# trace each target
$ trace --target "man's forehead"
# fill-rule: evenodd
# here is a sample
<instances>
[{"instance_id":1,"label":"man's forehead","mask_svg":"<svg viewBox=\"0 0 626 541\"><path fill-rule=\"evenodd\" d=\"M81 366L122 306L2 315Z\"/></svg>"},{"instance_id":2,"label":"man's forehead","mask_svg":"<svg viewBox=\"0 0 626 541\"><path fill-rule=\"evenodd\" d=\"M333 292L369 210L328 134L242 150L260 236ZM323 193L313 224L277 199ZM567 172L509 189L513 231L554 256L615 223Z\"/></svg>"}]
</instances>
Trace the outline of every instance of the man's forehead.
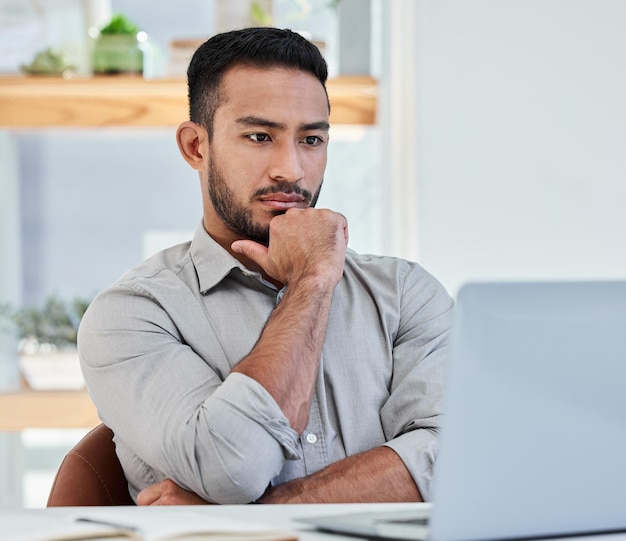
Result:
<instances>
[{"instance_id":1,"label":"man's forehead","mask_svg":"<svg viewBox=\"0 0 626 541\"><path fill-rule=\"evenodd\" d=\"M235 66L227 71L224 75L220 89L220 108L236 114L238 119L255 118L270 122L286 122L287 119L279 118L283 112L288 115L290 125L294 120L294 111L298 113L298 122L302 124L328 123L329 109L327 96L323 85L314 75L306 71L279 66L266 68L246 66Z\"/></svg>"},{"instance_id":2,"label":"man's forehead","mask_svg":"<svg viewBox=\"0 0 626 541\"><path fill-rule=\"evenodd\" d=\"M237 118L235 122L243 126L272 128L280 130L284 130L288 128L287 124L259 116L250 115ZM298 127L302 131L311 131L315 130L322 131L328 131L330 127L328 122L325 119L320 121L308 122L301 122Z\"/></svg>"},{"instance_id":3,"label":"man's forehead","mask_svg":"<svg viewBox=\"0 0 626 541\"><path fill-rule=\"evenodd\" d=\"M323 85L315 75L308 71L290 67L280 66L261 67L248 65L235 65L227 70L222 77L221 88L229 87L234 82L238 82L245 81L249 84L259 80L265 80L286 79L296 81L308 81L314 87L325 94L326 92Z\"/></svg>"},{"instance_id":4,"label":"man's forehead","mask_svg":"<svg viewBox=\"0 0 626 541\"><path fill-rule=\"evenodd\" d=\"M306 75L316 80L321 86L322 84L316 76L311 71L293 66L278 64L272 64L263 66L250 63L240 62L229 66L224 72L223 79L234 76L247 76L256 77L263 74L266 74L270 76L281 73L296 75Z\"/></svg>"}]
</instances>

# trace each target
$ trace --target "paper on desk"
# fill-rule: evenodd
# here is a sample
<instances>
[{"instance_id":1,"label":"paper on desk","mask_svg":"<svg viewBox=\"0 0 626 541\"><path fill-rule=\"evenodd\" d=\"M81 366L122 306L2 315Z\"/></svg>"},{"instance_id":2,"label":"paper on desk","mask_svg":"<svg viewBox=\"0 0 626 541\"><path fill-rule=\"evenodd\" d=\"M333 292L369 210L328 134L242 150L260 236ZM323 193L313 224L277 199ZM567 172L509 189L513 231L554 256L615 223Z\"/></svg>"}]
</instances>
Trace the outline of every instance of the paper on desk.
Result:
<instances>
[{"instance_id":1,"label":"paper on desk","mask_svg":"<svg viewBox=\"0 0 626 541\"><path fill-rule=\"evenodd\" d=\"M143 508L133 507L113 507L109 509L96 509L90 508L83 512L73 512L67 516L40 510L24 510L0 513L0 519L3 536L12 541L57 541L111 539L132 539L143 541L199 541L203 540L222 541L295 541L298 537L291 532L277 529L269 525L244 521L237 521L190 510L158 507ZM95 522L90 524L76 519L87 519ZM125 526L120 528L96 522Z\"/></svg>"},{"instance_id":2,"label":"paper on desk","mask_svg":"<svg viewBox=\"0 0 626 541\"><path fill-rule=\"evenodd\" d=\"M0 528L2 539L14 541L54 541L87 540L94 541L104 539L111 540L116 538L127 539L129 537L110 528L91 524L81 524L62 516L31 511L21 511L3 511L0 515Z\"/></svg>"},{"instance_id":3,"label":"paper on desk","mask_svg":"<svg viewBox=\"0 0 626 541\"><path fill-rule=\"evenodd\" d=\"M178 539L191 540L200 539L225 539L232 541L240 539L253 541L260 540L294 540L298 537L291 532L277 529L271 525L243 520L235 520L189 509L154 507L117 507L108 509L95 509L77 513L73 515L74 519L80 518L112 523L136 528L141 539L147 541L166 541Z\"/></svg>"}]
</instances>

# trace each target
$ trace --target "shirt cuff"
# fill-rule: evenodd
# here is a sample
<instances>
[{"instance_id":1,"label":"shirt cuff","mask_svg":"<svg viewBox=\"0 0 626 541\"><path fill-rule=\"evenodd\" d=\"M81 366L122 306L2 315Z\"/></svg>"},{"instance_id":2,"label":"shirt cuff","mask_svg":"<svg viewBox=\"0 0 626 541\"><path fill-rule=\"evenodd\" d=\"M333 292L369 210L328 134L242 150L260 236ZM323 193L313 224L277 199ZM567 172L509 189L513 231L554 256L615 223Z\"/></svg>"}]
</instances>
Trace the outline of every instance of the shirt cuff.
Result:
<instances>
[{"instance_id":1,"label":"shirt cuff","mask_svg":"<svg viewBox=\"0 0 626 541\"><path fill-rule=\"evenodd\" d=\"M436 433L427 429L415 429L385 443L384 445L390 447L399 455L415 482L424 501L430 501L432 497L432 486L434 466L438 451L438 437Z\"/></svg>"},{"instance_id":2,"label":"shirt cuff","mask_svg":"<svg viewBox=\"0 0 626 541\"><path fill-rule=\"evenodd\" d=\"M244 374L236 372L230 374L212 396L212 401L219 401L229 413L228 417L230 421L239 425L248 424L251 420L264 429L281 447L283 451L284 458L288 460L297 460L301 458L298 444L299 435L289 424L288 420L270 393L257 381Z\"/></svg>"}]
</instances>

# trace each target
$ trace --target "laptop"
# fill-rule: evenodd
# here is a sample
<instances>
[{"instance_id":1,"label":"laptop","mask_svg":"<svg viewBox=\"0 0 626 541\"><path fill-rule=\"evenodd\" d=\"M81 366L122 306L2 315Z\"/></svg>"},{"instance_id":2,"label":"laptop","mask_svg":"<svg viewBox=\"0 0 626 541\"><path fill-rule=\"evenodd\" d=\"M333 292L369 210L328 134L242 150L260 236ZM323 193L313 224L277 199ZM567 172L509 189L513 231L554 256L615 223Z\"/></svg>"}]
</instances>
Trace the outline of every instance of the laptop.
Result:
<instances>
[{"instance_id":1,"label":"laptop","mask_svg":"<svg viewBox=\"0 0 626 541\"><path fill-rule=\"evenodd\" d=\"M374 538L444 541L464 541L550 537L626 530L626 282L474 283L462 287L457 298L456 322L453 331L440 449L436 466L432 507L416 505L416 510L304 518L319 529Z\"/></svg>"}]
</instances>

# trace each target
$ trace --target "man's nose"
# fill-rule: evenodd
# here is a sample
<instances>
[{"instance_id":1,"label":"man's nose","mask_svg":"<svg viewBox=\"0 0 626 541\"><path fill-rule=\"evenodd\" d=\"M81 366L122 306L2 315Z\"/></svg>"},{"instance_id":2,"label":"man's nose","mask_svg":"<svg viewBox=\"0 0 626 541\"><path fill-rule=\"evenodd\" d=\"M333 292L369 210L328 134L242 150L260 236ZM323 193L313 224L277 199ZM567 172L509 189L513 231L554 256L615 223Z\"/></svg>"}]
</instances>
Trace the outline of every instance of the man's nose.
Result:
<instances>
[{"instance_id":1,"label":"man's nose","mask_svg":"<svg viewBox=\"0 0 626 541\"><path fill-rule=\"evenodd\" d=\"M269 172L270 176L273 180L291 182L296 183L304 177L304 170L302 166L300 152L297 143L285 143L276 146L273 153Z\"/></svg>"}]
</instances>

